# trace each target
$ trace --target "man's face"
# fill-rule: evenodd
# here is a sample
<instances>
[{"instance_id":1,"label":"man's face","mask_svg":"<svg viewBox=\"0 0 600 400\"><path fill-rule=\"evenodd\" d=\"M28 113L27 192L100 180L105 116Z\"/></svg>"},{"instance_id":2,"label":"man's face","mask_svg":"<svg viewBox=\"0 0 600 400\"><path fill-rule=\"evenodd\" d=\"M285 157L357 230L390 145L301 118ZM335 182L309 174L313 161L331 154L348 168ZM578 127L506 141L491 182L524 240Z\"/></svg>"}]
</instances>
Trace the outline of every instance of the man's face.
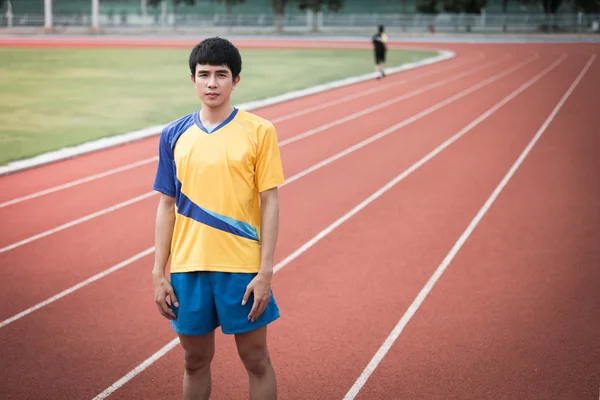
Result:
<instances>
[{"instance_id":1,"label":"man's face","mask_svg":"<svg viewBox=\"0 0 600 400\"><path fill-rule=\"evenodd\" d=\"M197 93L203 104L209 107L217 108L230 100L231 93L241 78L239 76L233 81L231 70L225 66L201 65L197 65L195 75L192 75L191 78L195 85Z\"/></svg>"}]
</instances>

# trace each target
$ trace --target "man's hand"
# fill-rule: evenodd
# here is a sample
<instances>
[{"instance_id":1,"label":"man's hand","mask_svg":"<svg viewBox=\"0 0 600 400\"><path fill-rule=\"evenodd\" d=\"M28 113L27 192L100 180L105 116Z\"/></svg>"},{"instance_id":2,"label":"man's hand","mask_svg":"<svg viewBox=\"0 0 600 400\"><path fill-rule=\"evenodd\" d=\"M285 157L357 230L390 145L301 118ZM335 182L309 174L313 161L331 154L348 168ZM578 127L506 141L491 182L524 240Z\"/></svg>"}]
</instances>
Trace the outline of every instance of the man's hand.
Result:
<instances>
[{"instance_id":1,"label":"man's hand","mask_svg":"<svg viewBox=\"0 0 600 400\"><path fill-rule=\"evenodd\" d=\"M270 299L272 273L261 273L263 272L257 274L257 275L248 285L242 301L242 305L245 305L249 299L251 293L254 293L254 301L253 306L247 318L252 322L256 321L262 314L266 308Z\"/></svg>"},{"instance_id":2,"label":"man's hand","mask_svg":"<svg viewBox=\"0 0 600 400\"><path fill-rule=\"evenodd\" d=\"M177 299L175 296L172 286L165 276L161 274L159 275L153 274L154 286L154 295L155 301L158 307L161 314L166 318L172 320L176 320L176 317L172 310L171 306L180 307ZM168 295L171 304L169 304L166 299Z\"/></svg>"}]
</instances>

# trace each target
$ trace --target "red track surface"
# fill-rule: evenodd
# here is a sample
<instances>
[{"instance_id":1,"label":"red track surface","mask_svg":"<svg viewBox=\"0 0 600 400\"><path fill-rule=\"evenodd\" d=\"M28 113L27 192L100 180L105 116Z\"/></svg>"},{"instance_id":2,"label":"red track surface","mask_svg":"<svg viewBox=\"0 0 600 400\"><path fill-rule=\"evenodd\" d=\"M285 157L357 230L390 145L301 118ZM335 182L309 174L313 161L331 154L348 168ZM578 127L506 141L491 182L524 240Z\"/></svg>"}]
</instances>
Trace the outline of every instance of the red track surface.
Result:
<instances>
[{"instance_id":1,"label":"red track surface","mask_svg":"<svg viewBox=\"0 0 600 400\"><path fill-rule=\"evenodd\" d=\"M282 399L343 399L433 273L593 55L600 52L598 45L502 44L443 45L457 52L457 59L266 108L255 112L271 119L380 86L385 90L277 123L281 141L439 81L449 82L281 147L287 178L496 75L498 79L281 187L281 224L277 263L291 253L565 54L566 58L536 82L327 235L276 274L273 287L283 315L270 329L270 343ZM600 119L593 102L600 90L600 60L596 60L472 234L359 392L356 399L597 399L600 381L600 352L597 284L600 279L600 172L598 127ZM176 337L153 303L150 273L153 256L147 255L0 328L1 389L2 399L92 399ZM0 253L0 280L4 282L0 323L152 246L156 195ZM152 163L1 208L0 249L150 191L156 163ZM151 139L0 178L0 203L156 155L156 138ZM181 398L182 350L177 346L116 390L110 398L133 399ZM246 378L231 338L219 334L213 370L213 399L247 399ZM479 66L479 70L454 80L455 75ZM520 64L512 73L500 74Z\"/></svg>"}]
</instances>

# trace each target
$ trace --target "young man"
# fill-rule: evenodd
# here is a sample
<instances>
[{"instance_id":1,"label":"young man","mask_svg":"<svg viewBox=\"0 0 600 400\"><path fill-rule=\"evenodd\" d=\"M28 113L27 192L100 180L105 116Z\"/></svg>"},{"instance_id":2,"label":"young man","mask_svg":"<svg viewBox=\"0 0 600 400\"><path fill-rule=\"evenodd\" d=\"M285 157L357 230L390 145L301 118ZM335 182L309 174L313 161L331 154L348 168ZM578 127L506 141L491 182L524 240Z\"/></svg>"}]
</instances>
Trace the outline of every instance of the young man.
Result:
<instances>
[{"instance_id":1,"label":"young man","mask_svg":"<svg viewBox=\"0 0 600 400\"><path fill-rule=\"evenodd\" d=\"M184 399L208 399L211 392L211 377L210 366L214 353L214 331L219 325L225 334L234 334L238 353L249 375L251 399L271 400L277 397L276 378L267 347L267 325L279 317L279 311L271 290L274 252L278 233L278 188L284 181L276 130L270 122L233 107L230 101L231 93L239 82L242 63L238 48L223 38L208 38L192 49L189 60L192 81L202 104L201 110L185 116L169 124L162 132L159 145L159 164L153 188L161 193L156 218L154 280L155 300L161 314L170 320L173 328L178 334L185 353L185 370L183 382ZM165 273L165 268L170 256L170 282Z\"/></svg>"},{"instance_id":2,"label":"young man","mask_svg":"<svg viewBox=\"0 0 600 400\"><path fill-rule=\"evenodd\" d=\"M372 41L374 48L375 66L375 70L379 73L378 80L385 76L384 70L386 58L387 48L386 44L388 39L383 25L378 26L378 32L372 37Z\"/></svg>"}]
</instances>

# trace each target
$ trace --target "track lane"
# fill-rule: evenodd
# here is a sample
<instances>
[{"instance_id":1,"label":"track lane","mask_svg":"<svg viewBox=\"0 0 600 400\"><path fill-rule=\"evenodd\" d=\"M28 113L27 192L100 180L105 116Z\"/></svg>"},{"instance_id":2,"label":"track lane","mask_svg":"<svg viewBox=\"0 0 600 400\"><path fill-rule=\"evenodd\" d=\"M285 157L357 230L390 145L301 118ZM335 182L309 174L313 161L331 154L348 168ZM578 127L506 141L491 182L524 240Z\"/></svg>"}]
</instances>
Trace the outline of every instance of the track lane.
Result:
<instances>
[{"instance_id":1,"label":"track lane","mask_svg":"<svg viewBox=\"0 0 600 400\"><path fill-rule=\"evenodd\" d=\"M574 115L597 119L590 107L584 107L583 93L589 94L600 87L590 70L587 84L580 82L579 99L569 100L481 221L424 303L356 398L361 399L423 398L444 399L457 396L464 399L595 398L597 390L599 359L592 354L598 347L594 332L599 328L592 318L598 303L593 284L600 276L594 266L600 257L595 245L599 236L597 201L591 199L599 193L597 156L585 147L597 145L599 140ZM571 54L569 68L540 94L540 105L527 114L518 114L517 109L533 103L523 98L506 111L514 120L489 120L499 129L520 131L520 143L512 143L506 153L515 161L590 58Z\"/></svg>"},{"instance_id":2,"label":"track lane","mask_svg":"<svg viewBox=\"0 0 600 400\"><path fill-rule=\"evenodd\" d=\"M17 198L83 178L138 161L151 156L155 156L157 151L156 138L147 138L133 143L83 155L65 160L7 175L0 176L0 204Z\"/></svg>"},{"instance_id":3,"label":"track lane","mask_svg":"<svg viewBox=\"0 0 600 400\"><path fill-rule=\"evenodd\" d=\"M40 294L46 290L49 296L59 291L56 286L59 282L63 282L63 289L82 280L83 275L97 273L102 266L112 265L132 255L132 248L146 249L141 243L151 243L153 219L142 220L141 214L152 215L154 204L152 199L146 199L135 204L102 216L96 219L101 222L95 225L90 221L4 253L0 253L0 264L13 264L16 268L0 271L0 276L7 274L9 279L17 284L22 281L24 285L36 275L46 276L52 271L60 271L65 280L59 279L44 280L35 290L21 296L39 300L30 302L30 306L41 300ZM127 243L122 243L128 233L122 230L113 237L106 237L106 226L120 226L128 212L132 212L132 218L138 222ZM35 261L42 254L60 249L67 247L56 266L53 259L42 265ZM72 246L70 241L72 237L77 237L77 242L84 240L97 242L99 246ZM67 274L69 266L82 265L86 268L75 270L73 274ZM7 314L0 313L0 320L9 316L12 309L10 306L4 310ZM111 249L111 253L105 254L101 243L108 242L106 246ZM431 98L421 99L424 109ZM287 172L290 164L284 163ZM4 293L7 298L13 297L8 293ZM7 301L15 306L17 304L11 300ZM362 134L370 134L367 129ZM55 288L50 294L50 286ZM495 71L487 71L489 75ZM340 143L348 139L342 138ZM20 298L26 304L27 300Z\"/></svg>"},{"instance_id":4,"label":"track lane","mask_svg":"<svg viewBox=\"0 0 600 400\"><path fill-rule=\"evenodd\" d=\"M38 227L50 229L59 226L61 216L66 224L66 220L73 221L76 217L80 218L85 215L82 211L80 216L73 212L73 209L68 210L56 210L55 208L53 213L45 213L41 207L37 209L45 217L41 221L34 212L29 220L23 217L24 212L18 214L13 211L26 207L29 203L21 203L5 209L0 210L0 214L7 214L6 219L11 220L16 218L19 222L20 226L13 231L4 233L7 238L0 242L4 247L0 248L0 253L22 244L25 242L15 242L15 236L18 236L23 231L29 229L31 234L36 231L39 232ZM41 199L34 199L33 202L54 201L67 204L73 201L70 197L66 199L61 199L61 196L71 195L73 198L72 192L84 191L86 196L92 194L91 198L95 201L102 198L105 204L111 196L93 196L93 192L109 192L114 189L111 184L112 180L117 180L119 176L112 176L108 178L94 183L94 190L88 184L84 187L76 187L64 192L54 193ZM482 68L470 69L464 73L443 81L435 83L431 90L439 88L439 84L449 82L454 82L461 78L473 80L481 74L487 73L486 69L488 65L496 69L502 67L502 58L497 61L487 64ZM352 129L355 129L359 139L362 136L368 135L368 130L374 128L370 126L363 127L355 125L363 121L353 114L351 118L344 118L335 121L347 121L343 124L353 123ZM354 140L354 137L341 137L340 141L336 141L335 146L326 149L331 154L332 150L343 149L348 140ZM148 176L145 180L143 177L133 178L134 182L141 182L146 180L151 181L153 173L150 165L143 167L150 172ZM430 98L414 98L412 106L417 107L424 102L428 101L434 93L429 93ZM288 171L288 176L292 175L297 171L307 168L311 164L305 163L296 170ZM382 104L374 107L382 109L380 110L371 112L377 117L377 113L385 112L386 108L381 108ZM280 145L291 145L294 147L298 147L298 142L290 143L283 141ZM465 78L465 76L472 70L479 70L479 71ZM327 132L312 131L304 133L312 134L317 133L326 134ZM330 129L341 124L337 122L334 124L329 124ZM138 169L125 172L132 175ZM395 99L405 99L410 93L405 96L397 97ZM27 238L23 237L19 239L32 240L31 236ZM315 152L313 156L322 154L324 152ZM300 162L303 160L292 160L292 165L296 162ZM401 111L407 115L406 111L410 112L410 109ZM118 185L123 185L123 182L117 182ZM413 93L419 93L422 91L410 92ZM314 137L309 137L309 139L314 139ZM86 207L81 204L81 208ZM94 204L96 202L89 202Z\"/></svg>"},{"instance_id":5,"label":"track lane","mask_svg":"<svg viewBox=\"0 0 600 400\"><path fill-rule=\"evenodd\" d=\"M113 291L120 292L119 288L129 287L129 280L119 275L122 274L129 276L142 286L140 290L144 291L148 289L139 279L139 271L136 272L132 269L126 269L119 272L109 278L98 282L94 287L100 287L104 289L90 295L87 289L79 292L54 304L56 306L66 302L73 304L79 304L79 313L75 313L75 310L69 309L69 317L77 320L79 318L86 318L90 315L96 315L95 310L96 307L109 308L109 304L114 305L115 298L103 298L97 294L102 292ZM348 186L340 185L335 188L331 188L324 194L328 199L328 208L340 210L345 208L340 206L340 201L347 201L349 197L361 195L374 185L375 175L367 177L363 176L363 181L358 183L355 179L351 184L358 185L359 190L355 187L350 186L352 192L347 192ZM48 369L39 373L43 375L36 378L39 382L47 382L47 379L56 379L66 385L65 378L72 382L72 378L66 378L73 374L82 373L86 375L89 371L73 370L78 364L76 359L72 359L66 360L66 357L77 357L82 356L74 351L63 357L61 361L65 362L65 366L61 368L62 372L62 376L55 376L55 370ZM52 355L57 355L53 349L59 349L68 344L74 342L68 337L60 337L61 344L55 343L57 339L57 335L48 332L48 339L38 343L37 348L33 349L26 349L37 354L43 354L43 359L48 360L53 359ZM53 312L49 312L50 308L36 314L32 314L26 319L19 321L4 328L0 332L0 337L13 337L10 333L12 329L20 329L17 327L29 325L34 318L40 323L38 319L60 319L63 311L61 307L55 307ZM145 314L136 309L131 309L130 306L139 307L132 298L127 301L119 302L119 313L120 317L116 315L110 320L111 324L120 324L122 315L132 319L142 318L144 319L151 318L151 315L156 315L156 311L151 307L147 309L149 313L151 308L152 314ZM102 370L102 372L98 368L94 373L97 382L101 382L99 376L109 376L115 375L119 368L121 370L128 368L127 364L118 368L116 365L105 361L100 363L103 368L110 368L110 371ZM360 154L355 154L353 160L346 160L343 166L338 166L331 175L332 178L339 178L339 171L351 171L357 167L356 159L365 160ZM391 146L383 142L377 144L377 148L369 152L369 159L372 163L376 163L380 158L380 152ZM118 359L129 363L137 358L130 353L142 350L142 354L147 349L140 349L130 345L131 352L126 353L114 354ZM315 190L323 193L323 188L314 185L323 178L319 178L318 180L302 188L297 189L296 193L308 193ZM91 330L96 326L91 324L86 329L80 330L76 334L86 336L86 332L91 335ZM283 233L282 240L284 238L297 236L299 232L297 230L290 233ZM391 161L390 157L396 158L399 154L396 152L386 155L388 162ZM27 365L27 361L23 361L28 357L21 349L21 359L23 364ZM70 322L68 321L63 321L48 327L49 330L54 329L54 326ZM323 208L321 201L313 203L317 207ZM123 341L128 340L126 335L118 335ZM58 327L58 331L63 332L70 332L67 330ZM303 216L293 216L297 222L300 217L307 219ZM24 331L35 334L33 330L24 329ZM27 340L28 336L24 336L18 340ZM316 225L319 221L315 219L313 214L313 220ZM482 92L481 97L482 100L486 98ZM127 324L131 324L136 322L130 320ZM288 191L288 197L293 195ZM106 350L101 356L106 356ZM19 370L17 364L14 369ZM89 381L82 377L82 381ZM329 168L324 168L323 171L329 170ZM320 193L317 199L321 200ZM83 304L88 304L88 306L80 306ZM19 345L12 348L17 349ZM119 279L112 278L119 276ZM289 188L294 188L294 186L289 186ZM278 250L278 255L282 252ZM98 313L98 315L103 315L103 313ZM499 84L498 87L504 87ZM284 192L282 189L282 197ZM358 168L357 172L361 171ZM365 150L370 148L368 146ZM313 188L309 190L305 189Z\"/></svg>"},{"instance_id":6,"label":"track lane","mask_svg":"<svg viewBox=\"0 0 600 400\"><path fill-rule=\"evenodd\" d=\"M142 183L151 181L156 167L156 161L148 164L78 186L73 187L44 196L0 208L0 218L15 228L0 234L0 249L26 239L37 234L85 216L147 192L147 188ZM286 143L288 139L302 133L322 136L328 133L320 131L320 122L333 126L331 122L340 120L350 114L356 114L368 108L379 108L389 110L390 106L383 108L384 104L375 103L374 94L355 100L349 108L346 103L328 108L328 112L314 112L310 115L324 115L324 117L286 120L277 125L281 138L282 147L289 145L297 146L298 142ZM441 84L454 81L454 75L465 77L471 69L482 75L491 68L496 68L504 62L509 62L502 57L497 58L483 65L450 75L446 79L442 76L424 88L419 88L415 85L407 87L408 93L388 99L387 103L399 99L392 106L410 101L419 106L418 97L431 94ZM392 85L386 92L391 92L399 89ZM345 138L336 145L339 146L348 142ZM360 128L358 133L364 136L364 129ZM357 119L351 119L348 123L359 121ZM104 193L104 196L97 196L96 193ZM49 208L53 209L51 213L47 212ZM299 171L307 167L301 166ZM392 84L395 80L389 79Z\"/></svg>"},{"instance_id":7,"label":"track lane","mask_svg":"<svg viewBox=\"0 0 600 400\"><path fill-rule=\"evenodd\" d=\"M369 327L380 327L381 321L380 313L370 313L364 309L374 298L387 304L383 308L391 311L390 297L397 296L381 289L391 282L403 282L403 286L410 288L418 281L410 269L396 270L397 274L408 274L410 281L393 279L397 276L389 272L394 265L386 261L374 282L365 266L372 263L373 254L379 254L388 246L396 253L398 236L381 238L382 230L390 220L389 210L411 199L402 201L393 196L384 208L379 207L378 220L359 214L337 230L354 237L348 242L339 238L336 231L290 266L275 279L282 310L287 310L287 316L272 326L272 353L280 374L281 398L331 399L335 390L342 395L348 389L335 378L351 368L353 355L358 352L370 335ZM111 398L142 398L150 396L169 396L180 392L181 349L177 348L114 394ZM244 372L235 354L232 339L218 334L217 356L213 369L215 379L214 399L243 399L246 393ZM458 228L464 220L464 210L458 214L437 208L440 198L437 193L427 193L428 201L418 203L431 216L438 220L451 219ZM405 208L409 220L403 236L414 239L414 231L420 231L415 240L423 251L423 240L434 237L442 243L452 240L450 236L432 236L422 228L410 229L423 224L422 212L414 216ZM460 202L470 202L461 198L461 192L449 182L445 189ZM380 158L388 158L390 153L377 148L379 159L378 167L371 165L371 171L384 170ZM338 176L342 176L347 169L340 167ZM505 138L496 136L496 145ZM360 293L369 293L368 297L356 295ZM476 206L476 201L470 201L471 208ZM440 226L446 226L449 221L442 221ZM368 254L363 253L366 245L369 249ZM388 333L385 329L381 329L381 335ZM418 182L417 177L412 177L413 182ZM472 185L481 184L475 180ZM453 153L452 147L446 151ZM361 331L356 332L359 324ZM336 371L335 376L329 371Z\"/></svg>"},{"instance_id":8,"label":"track lane","mask_svg":"<svg viewBox=\"0 0 600 400\"><path fill-rule=\"evenodd\" d=\"M150 157L156 156L156 137L152 137L113 148L50 164L40 167L0 177L0 203L1 203L58 185ZM270 106L256 111L263 112L267 115L274 113L274 118L331 100L351 94L357 93L356 84L313 95L307 97ZM464 59L458 60L454 58L437 64L429 65L390 76L388 83L399 78L411 82L424 74L433 78L435 74L427 75L435 71L451 71L455 64L464 62ZM373 82L364 82L357 84L359 88L368 87L373 88ZM468 58L474 60L479 57L480 52L476 52L476 57Z\"/></svg>"}]
</instances>

